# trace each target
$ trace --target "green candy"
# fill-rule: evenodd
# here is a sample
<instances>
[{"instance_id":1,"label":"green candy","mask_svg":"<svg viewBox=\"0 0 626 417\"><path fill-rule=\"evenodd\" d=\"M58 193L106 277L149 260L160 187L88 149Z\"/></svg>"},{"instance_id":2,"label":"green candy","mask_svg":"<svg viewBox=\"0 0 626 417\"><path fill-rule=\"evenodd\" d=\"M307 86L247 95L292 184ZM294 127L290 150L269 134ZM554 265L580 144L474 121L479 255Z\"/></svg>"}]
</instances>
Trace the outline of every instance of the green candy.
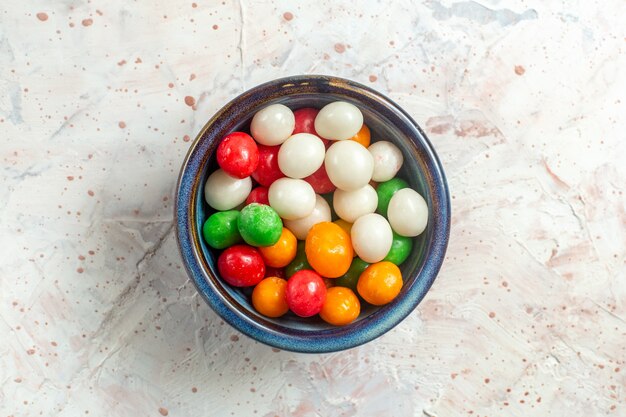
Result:
<instances>
[{"instance_id":1,"label":"green candy","mask_svg":"<svg viewBox=\"0 0 626 417\"><path fill-rule=\"evenodd\" d=\"M347 272L343 275L333 281L336 286L346 287L351 289L356 292L357 290L357 285L359 278L361 274L370 264L369 264L357 257L355 257L352 262Z\"/></svg>"},{"instance_id":2,"label":"green candy","mask_svg":"<svg viewBox=\"0 0 626 417\"><path fill-rule=\"evenodd\" d=\"M240 215L240 212L236 210L228 210L230 211L217 212L211 215L205 222L202 230L205 241L210 246L216 249L224 249L235 244L240 242L242 238L238 229L237 221Z\"/></svg>"},{"instance_id":3,"label":"green candy","mask_svg":"<svg viewBox=\"0 0 626 417\"><path fill-rule=\"evenodd\" d=\"M267 205L255 203L251 203L243 208L238 219L238 229L244 241L252 246L261 247L271 246L278 242L281 235L283 226L282 221L274 209Z\"/></svg>"},{"instance_id":4,"label":"green candy","mask_svg":"<svg viewBox=\"0 0 626 417\"><path fill-rule=\"evenodd\" d=\"M376 190L378 198L377 212L387 218L387 211L389 203L392 197L398 190L409 187L408 183L400 178L395 177L390 180L381 183L377 186Z\"/></svg>"},{"instance_id":5,"label":"green candy","mask_svg":"<svg viewBox=\"0 0 626 417\"><path fill-rule=\"evenodd\" d=\"M305 251L305 241L298 241L297 246L297 250L296 255L292 262L287 265L285 269L286 276L289 278L297 272L306 269L311 270L313 269L308 262Z\"/></svg>"},{"instance_id":6,"label":"green candy","mask_svg":"<svg viewBox=\"0 0 626 417\"><path fill-rule=\"evenodd\" d=\"M413 245L413 239L409 237L405 237L397 234L393 231L393 239L391 249L383 260L384 261L388 261L396 265L402 264L408 257L412 249Z\"/></svg>"}]
</instances>

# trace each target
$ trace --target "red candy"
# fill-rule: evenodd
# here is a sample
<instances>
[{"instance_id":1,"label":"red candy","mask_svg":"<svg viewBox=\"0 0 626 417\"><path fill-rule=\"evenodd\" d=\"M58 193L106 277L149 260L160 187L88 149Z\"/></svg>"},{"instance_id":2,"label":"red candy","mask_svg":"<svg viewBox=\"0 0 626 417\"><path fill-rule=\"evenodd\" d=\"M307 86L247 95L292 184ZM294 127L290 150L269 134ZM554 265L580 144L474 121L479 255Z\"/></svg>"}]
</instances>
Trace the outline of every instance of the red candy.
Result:
<instances>
[{"instance_id":1,"label":"red candy","mask_svg":"<svg viewBox=\"0 0 626 417\"><path fill-rule=\"evenodd\" d=\"M260 186L253 189L250 193L246 199L245 204L246 205L253 203L257 203L262 204L269 205L268 194L268 188L266 187Z\"/></svg>"},{"instance_id":2,"label":"red candy","mask_svg":"<svg viewBox=\"0 0 626 417\"><path fill-rule=\"evenodd\" d=\"M256 143L251 136L243 132L233 132L223 138L218 147L216 156L219 166L228 174L234 177L242 179L251 175L257 168L259 161L259 151Z\"/></svg>"},{"instance_id":3,"label":"red candy","mask_svg":"<svg viewBox=\"0 0 626 417\"><path fill-rule=\"evenodd\" d=\"M309 183L317 194L324 194L332 192L336 190L336 186L330 180L326 171L324 164L315 172L309 176L304 178L305 181Z\"/></svg>"},{"instance_id":4,"label":"red candy","mask_svg":"<svg viewBox=\"0 0 626 417\"><path fill-rule=\"evenodd\" d=\"M268 187L276 180L285 176L280 170L278 164L278 152L281 146L267 146L258 144L259 158L258 165L252 176L257 182L263 186Z\"/></svg>"},{"instance_id":5,"label":"red candy","mask_svg":"<svg viewBox=\"0 0 626 417\"><path fill-rule=\"evenodd\" d=\"M244 287L256 285L265 277L265 266L261 256L258 250L248 245L234 245L225 250L219 257L217 264L220 275L227 283L236 287Z\"/></svg>"},{"instance_id":6,"label":"red candy","mask_svg":"<svg viewBox=\"0 0 626 417\"><path fill-rule=\"evenodd\" d=\"M302 133L308 133L313 134L319 137L316 131L314 126L314 122L316 117L319 112L319 109L311 108L301 108L301 109L294 111L295 122L295 126L293 134ZM326 139L320 138L327 148L330 142L330 141Z\"/></svg>"},{"instance_id":7,"label":"red candy","mask_svg":"<svg viewBox=\"0 0 626 417\"><path fill-rule=\"evenodd\" d=\"M287 282L286 297L287 304L293 313L301 317L310 317L320 312L326 298L326 294L327 290L324 282L320 275L313 271L309 270L300 270L293 275Z\"/></svg>"}]
</instances>

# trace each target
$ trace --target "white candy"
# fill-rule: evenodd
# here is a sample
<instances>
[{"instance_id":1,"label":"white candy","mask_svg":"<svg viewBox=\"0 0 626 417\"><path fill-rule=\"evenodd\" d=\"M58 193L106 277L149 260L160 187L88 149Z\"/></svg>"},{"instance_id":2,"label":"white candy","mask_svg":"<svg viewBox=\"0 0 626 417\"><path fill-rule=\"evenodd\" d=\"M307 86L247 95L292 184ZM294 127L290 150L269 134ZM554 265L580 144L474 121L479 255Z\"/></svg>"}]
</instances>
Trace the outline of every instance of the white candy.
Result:
<instances>
[{"instance_id":1,"label":"white candy","mask_svg":"<svg viewBox=\"0 0 626 417\"><path fill-rule=\"evenodd\" d=\"M325 164L326 170L330 180L337 188L345 190L356 190L368 184L371 179L374 167L374 161L372 156L368 150L360 144L351 140L334 142L326 151Z\"/></svg>"},{"instance_id":2,"label":"white candy","mask_svg":"<svg viewBox=\"0 0 626 417\"><path fill-rule=\"evenodd\" d=\"M312 174L320 168L324 161L325 151L325 146L321 139L314 135L307 133L301 133L290 136L281 146L278 153L278 164L281 171L287 176L293 178L303 178Z\"/></svg>"},{"instance_id":3,"label":"white candy","mask_svg":"<svg viewBox=\"0 0 626 417\"><path fill-rule=\"evenodd\" d=\"M245 201L251 190L252 184L250 177L239 179L231 176L221 169L218 169L209 176L206 182L204 190L205 198L208 204L213 208L220 211L232 209Z\"/></svg>"},{"instance_id":4,"label":"white candy","mask_svg":"<svg viewBox=\"0 0 626 417\"><path fill-rule=\"evenodd\" d=\"M392 143L387 141L379 141L370 145L368 149L374 159L374 168L372 178L374 181L381 182L387 181L393 178L400 169L403 163L403 155L400 149Z\"/></svg>"},{"instance_id":5,"label":"white candy","mask_svg":"<svg viewBox=\"0 0 626 417\"><path fill-rule=\"evenodd\" d=\"M252 136L258 143L269 146L280 145L292 134L295 126L295 118L293 112L287 107L281 104L274 104L264 108L256 113L253 118L251 124L250 129Z\"/></svg>"},{"instance_id":6,"label":"white candy","mask_svg":"<svg viewBox=\"0 0 626 417\"><path fill-rule=\"evenodd\" d=\"M333 206L335 211L340 218L350 223L354 223L357 219L366 214L372 213L376 210L378 202L378 197L374 188L368 184L359 189L351 191L346 191L338 189L333 193Z\"/></svg>"},{"instance_id":7,"label":"white candy","mask_svg":"<svg viewBox=\"0 0 626 417\"><path fill-rule=\"evenodd\" d=\"M300 179L280 178L272 183L269 188L268 195L270 206L278 213L280 217L286 220L293 220L303 218L311 214L315 207L316 199L316 195L311 185L305 181Z\"/></svg>"},{"instance_id":8,"label":"white candy","mask_svg":"<svg viewBox=\"0 0 626 417\"><path fill-rule=\"evenodd\" d=\"M351 240L356 253L364 262L373 263L383 260L390 250L392 245L393 237L392 229L386 219L380 215L375 213L371 213L358 218L353 225L351 231Z\"/></svg>"},{"instance_id":9,"label":"white candy","mask_svg":"<svg viewBox=\"0 0 626 417\"><path fill-rule=\"evenodd\" d=\"M333 140L343 140L351 138L359 132L363 124L363 116L360 110L354 105L347 102L337 101L324 106L320 111L316 117L314 124L316 132L323 138Z\"/></svg>"},{"instance_id":10,"label":"white candy","mask_svg":"<svg viewBox=\"0 0 626 417\"><path fill-rule=\"evenodd\" d=\"M413 189L406 188L397 191L392 197L389 203L388 210L388 218L392 228L397 234L408 237L414 237L419 235L425 230L428 220L428 207L423 197Z\"/></svg>"},{"instance_id":11,"label":"white candy","mask_svg":"<svg viewBox=\"0 0 626 417\"><path fill-rule=\"evenodd\" d=\"M295 236L299 240L305 240L310 228L314 225L321 222L331 222L331 211L329 206L325 199L319 195L316 195L315 206L311 214L303 218L295 220L285 220L284 224Z\"/></svg>"}]
</instances>

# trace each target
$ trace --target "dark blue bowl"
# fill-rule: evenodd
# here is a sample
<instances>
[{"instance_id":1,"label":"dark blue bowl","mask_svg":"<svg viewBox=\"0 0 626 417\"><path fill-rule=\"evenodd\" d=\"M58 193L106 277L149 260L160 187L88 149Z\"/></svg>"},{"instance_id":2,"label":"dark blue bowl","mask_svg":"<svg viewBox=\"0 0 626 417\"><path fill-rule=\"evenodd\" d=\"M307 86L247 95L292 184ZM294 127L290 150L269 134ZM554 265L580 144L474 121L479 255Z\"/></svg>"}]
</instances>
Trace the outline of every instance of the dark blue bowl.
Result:
<instances>
[{"instance_id":1,"label":"dark blue bowl","mask_svg":"<svg viewBox=\"0 0 626 417\"><path fill-rule=\"evenodd\" d=\"M250 89L227 104L210 119L195 139L183 164L179 179L176 200L177 237L184 264L197 289L206 301L224 320L243 333L263 343L290 351L317 353L337 351L354 347L373 340L393 328L415 309L432 284L443 262L448 241L450 225L450 198L444 172L431 144L422 130L408 114L390 99L363 85L342 78L314 75L305 75L278 79ZM401 266L404 282L401 293L391 304L378 308L364 305L360 317L348 326L332 327L318 318L302 319L290 313L278 319L269 319L257 313L250 303L250 291L231 287L219 278L216 265L219 253L207 246L202 238L201 228L211 210L204 201L203 187L209 173L217 168L214 154L221 138L232 131L249 129L249 124L255 112L270 104L281 103L293 109L304 107L321 107L336 99L351 102L359 107L372 133L372 138L392 141L404 152L405 163L399 175L424 197L429 207L429 220L427 228L416 240L410 257Z\"/></svg>"}]
</instances>

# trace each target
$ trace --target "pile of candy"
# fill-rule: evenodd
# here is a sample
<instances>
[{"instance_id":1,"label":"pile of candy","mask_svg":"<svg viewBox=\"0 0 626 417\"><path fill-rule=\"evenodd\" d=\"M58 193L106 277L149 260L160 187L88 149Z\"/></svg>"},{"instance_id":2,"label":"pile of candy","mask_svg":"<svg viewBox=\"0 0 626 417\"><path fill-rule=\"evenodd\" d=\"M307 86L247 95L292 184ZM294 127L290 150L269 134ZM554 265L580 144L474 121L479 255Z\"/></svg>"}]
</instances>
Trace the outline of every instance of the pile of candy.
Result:
<instances>
[{"instance_id":1,"label":"pile of candy","mask_svg":"<svg viewBox=\"0 0 626 417\"><path fill-rule=\"evenodd\" d=\"M217 149L218 169L209 176L204 189L206 202L216 211L204 222L203 233L206 244L221 251L217 265L222 280L235 287L253 287L252 304L259 313L268 317L279 317L290 311L301 317L319 316L331 325L347 325L360 315L360 299L377 306L389 303L400 293L403 283L399 266L411 253L414 237L422 233L427 225L428 209L423 197L396 176L403 163L403 154L397 146L387 141L370 142L370 129L364 124L362 112L350 102L331 102L321 109L305 108L294 111L281 104L273 104L257 112L252 119L250 133L234 132L223 138ZM334 221L329 201L339 219Z\"/></svg>"}]
</instances>

